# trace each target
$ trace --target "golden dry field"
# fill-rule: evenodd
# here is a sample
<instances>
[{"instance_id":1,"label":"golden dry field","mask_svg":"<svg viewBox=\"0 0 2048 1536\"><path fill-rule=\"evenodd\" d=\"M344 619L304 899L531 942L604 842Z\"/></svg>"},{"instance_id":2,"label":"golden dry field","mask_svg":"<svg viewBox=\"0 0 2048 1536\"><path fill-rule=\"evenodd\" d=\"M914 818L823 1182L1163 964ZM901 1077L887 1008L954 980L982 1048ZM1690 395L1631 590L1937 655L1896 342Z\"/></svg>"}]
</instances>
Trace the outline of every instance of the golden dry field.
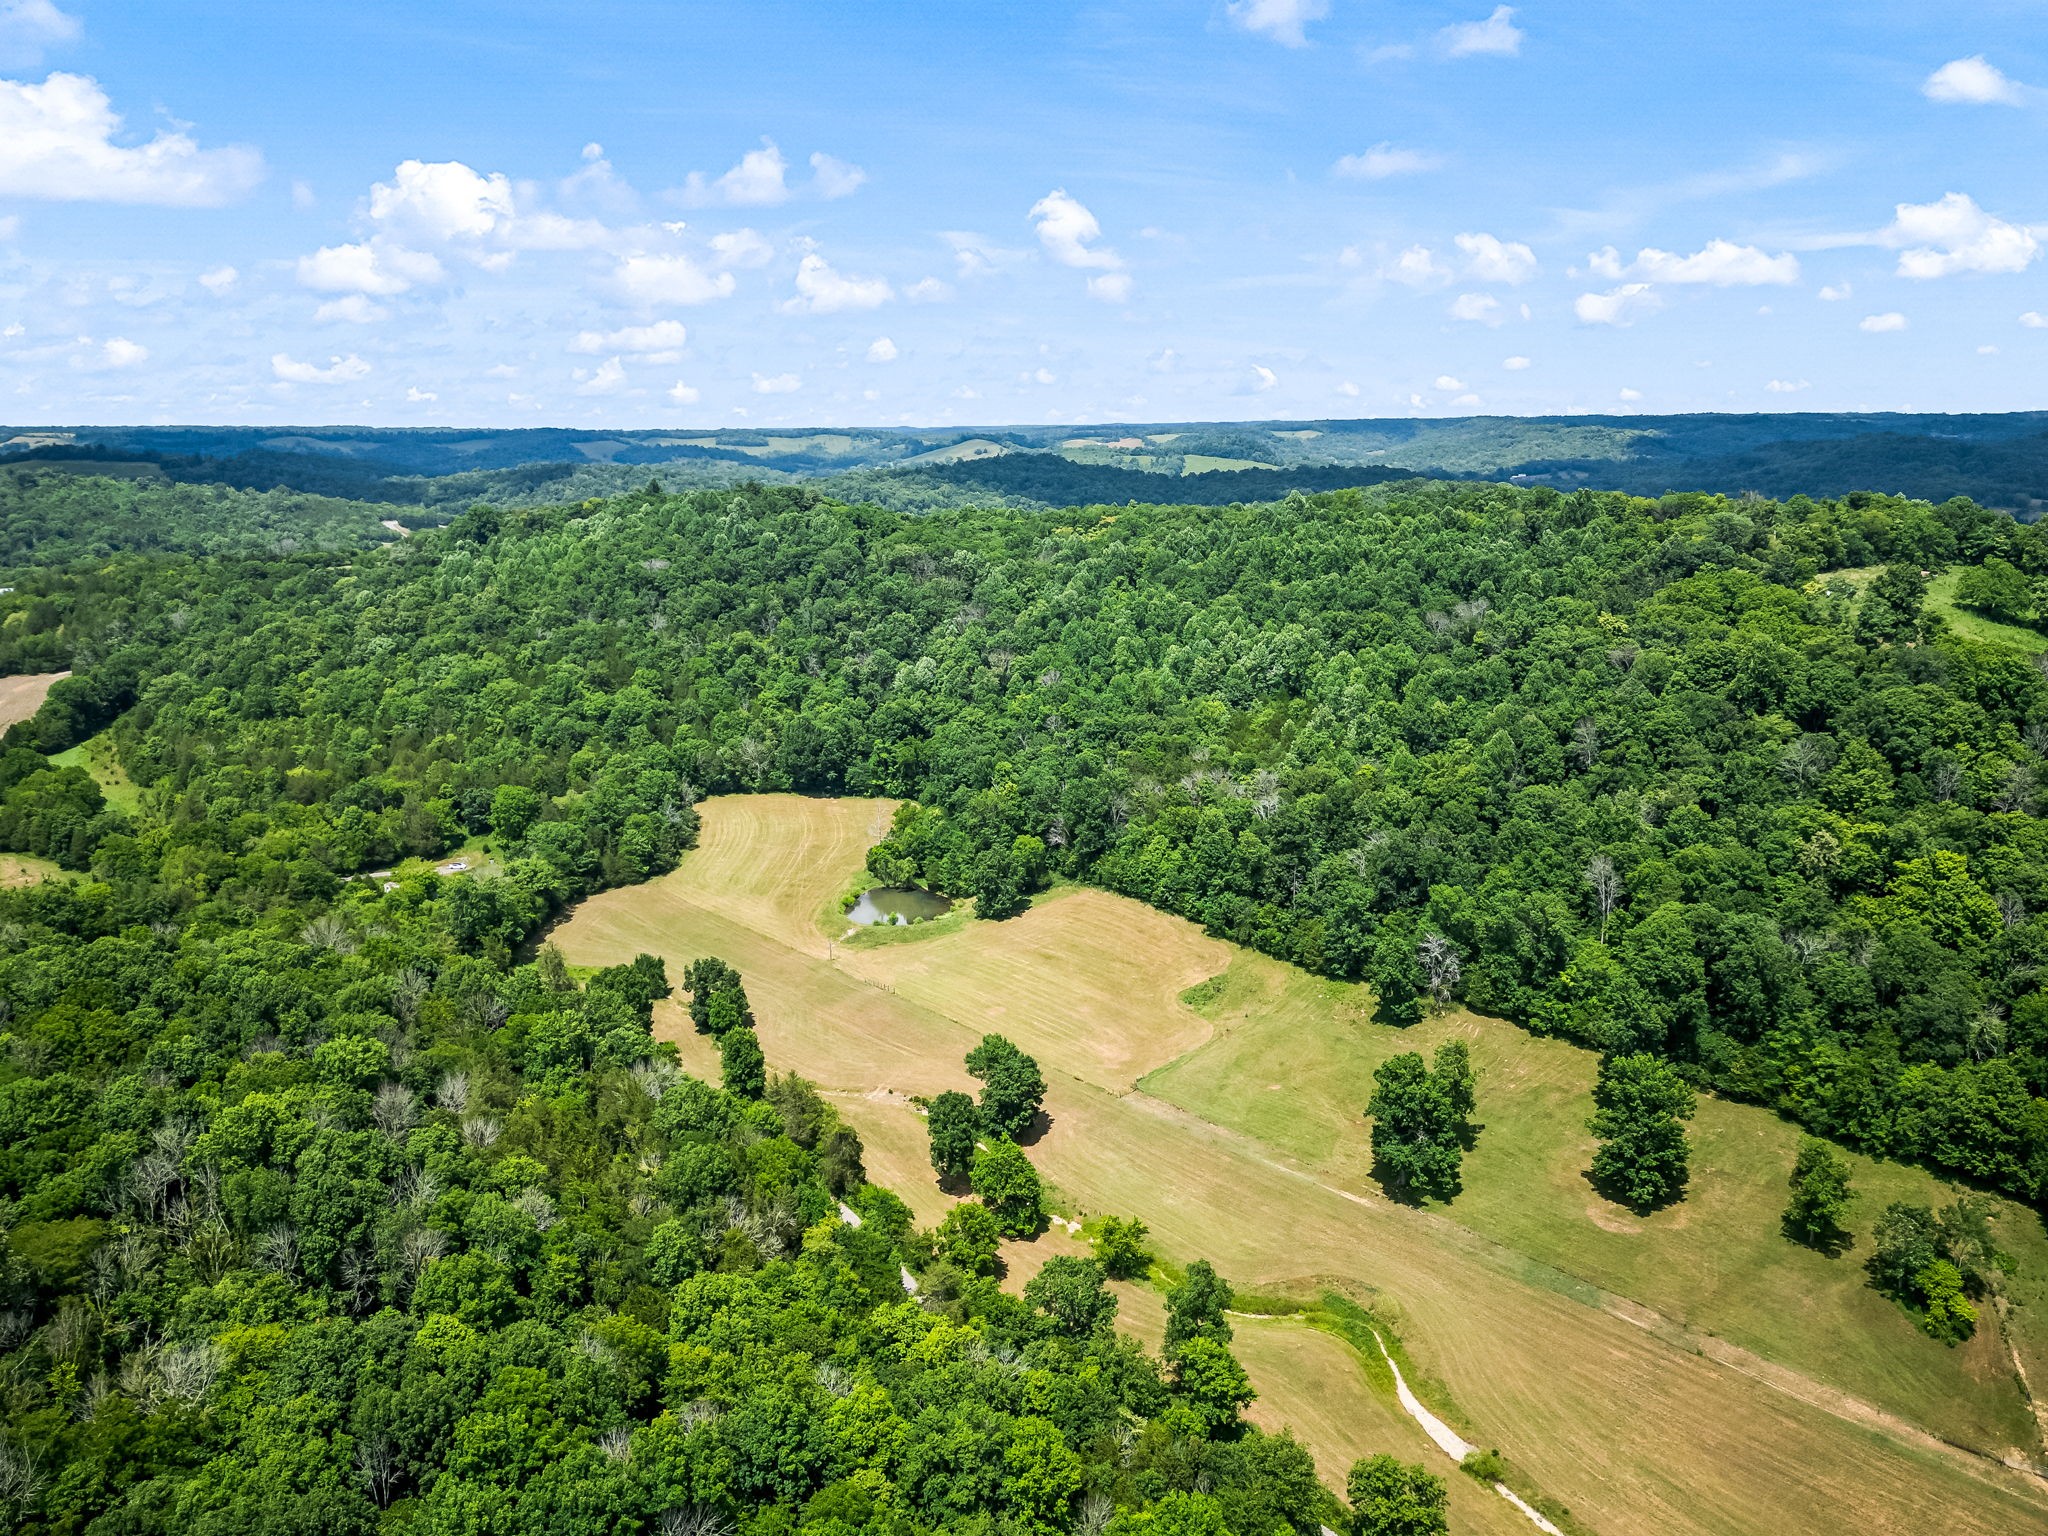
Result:
<instances>
[{"instance_id":1,"label":"golden dry field","mask_svg":"<svg viewBox=\"0 0 2048 1536\"><path fill-rule=\"evenodd\" d=\"M1996 1328L1964 1351L1944 1351L1861 1288L1856 1250L1823 1272L1774 1232L1793 1131L1757 1109L1702 1104L1693 1199L1645 1223L1598 1202L1581 1181L1586 1053L1463 1014L1431 1021L1404 1038L1366 1021L1361 995L1206 938L1190 925L1101 892L1059 890L1007 924L953 924L847 944L836 911L891 810L887 803L758 796L707 801L702 845L668 878L593 898L552 935L573 965L608 964L653 952L678 976L689 959L716 953L743 972L770 1065L819 1081L865 1138L870 1171L929 1222L943 1211L910 1095L971 1086L960 1059L984 1030L1000 1029L1041 1060L1050 1126L1029 1152L1071 1212L1141 1215L1170 1261L1207 1257L1244 1292L1354 1295L1397 1324L1426 1398L1475 1442L1498 1448L1598 1533L2001 1533L2048 1530L2048 1483L1992 1459L2040 1450ZM1470 1034L1479 1068L1482 1131L1457 1204L1429 1212L1389 1205L1365 1175L1362 1083L1390 1050L1429 1045L1453 1028ZM1237 1347L1261 1395L1255 1418L1291 1422L1327 1472L1370 1447L1449 1469L1337 1339L1288 1320L1244 1324ZM1859 1227L1925 1176L1859 1162ZM1532 1529L1468 1478L1460 1529ZM692 1070L715 1076L715 1058L672 1004L657 1016ZM1199 1012L1177 1001L1181 988L1223 972L1223 992ZM2039 1284L2039 1233L2002 1222ZM2029 1328L2048 1298L2016 1285ZM1125 1323L1142 1329L1143 1306L1132 1296Z\"/></svg>"},{"instance_id":2,"label":"golden dry field","mask_svg":"<svg viewBox=\"0 0 2048 1536\"><path fill-rule=\"evenodd\" d=\"M68 671L47 674L0 676L0 732L19 722L31 719L39 710L51 687L58 681L71 675Z\"/></svg>"}]
</instances>

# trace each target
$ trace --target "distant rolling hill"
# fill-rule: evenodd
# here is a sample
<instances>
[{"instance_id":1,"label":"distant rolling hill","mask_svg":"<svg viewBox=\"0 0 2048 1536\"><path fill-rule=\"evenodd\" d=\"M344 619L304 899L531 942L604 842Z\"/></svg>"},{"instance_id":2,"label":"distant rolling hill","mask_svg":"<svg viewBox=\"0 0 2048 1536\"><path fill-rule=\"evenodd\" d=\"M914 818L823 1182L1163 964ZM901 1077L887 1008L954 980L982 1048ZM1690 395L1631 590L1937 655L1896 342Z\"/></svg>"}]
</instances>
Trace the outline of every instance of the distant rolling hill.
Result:
<instances>
[{"instance_id":1,"label":"distant rolling hill","mask_svg":"<svg viewBox=\"0 0 2048 1536\"><path fill-rule=\"evenodd\" d=\"M1090 428L1023 426L923 429L631 430L315 427L0 427L0 463L64 464L77 473L158 474L172 481L295 491L428 509L458 508L478 499L512 505L609 495L659 478L668 487L811 479L833 494L913 511L974 501L1037 506L1142 501L1220 504L1418 475L1630 490L1835 495L1864 489L1941 500L1960 495L2029 519L2048 509L2048 412L1961 416L1836 413L1666 416L1398 418L1219 423L1119 423Z\"/></svg>"}]
</instances>

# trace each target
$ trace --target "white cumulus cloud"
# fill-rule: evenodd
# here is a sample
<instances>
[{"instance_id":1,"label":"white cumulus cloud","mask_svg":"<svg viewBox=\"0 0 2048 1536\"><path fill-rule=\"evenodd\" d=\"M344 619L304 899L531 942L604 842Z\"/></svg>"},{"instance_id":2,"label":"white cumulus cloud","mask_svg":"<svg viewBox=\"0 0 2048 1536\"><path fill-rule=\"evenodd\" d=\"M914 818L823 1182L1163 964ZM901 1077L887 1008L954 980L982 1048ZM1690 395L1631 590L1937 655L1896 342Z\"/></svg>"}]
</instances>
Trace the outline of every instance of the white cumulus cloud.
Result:
<instances>
[{"instance_id":1,"label":"white cumulus cloud","mask_svg":"<svg viewBox=\"0 0 2048 1536\"><path fill-rule=\"evenodd\" d=\"M0 67L33 66L41 62L46 50L77 40L83 30L77 18L61 10L50 0L0 0Z\"/></svg>"},{"instance_id":2,"label":"white cumulus cloud","mask_svg":"<svg viewBox=\"0 0 2048 1536\"><path fill-rule=\"evenodd\" d=\"M576 390L578 394L589 396L600 396L616 394L626 385L627 377L620 357L612 356L599 365L597 369L579 383Z\"/></svg>"},{"instance_id":3,"label":"white cumulus cloud","mask_svg":"<svg viewBox=\"0 0 2048 1536\"><path fill-rule=\"evenodd\" d=\"M668 398L678 404L685 405L697 403L701 397L701 391L685 382L678 380L666 393Z\"/></svg>"},{"instance_id":4,"label":"white cumulus cloud","mask_svg":"<svg viewBox=\"0 0 2048 1536\"><path fill-rule=\"evenodd\" d=\"M1845 300L1852 296L1853 289L1851 284L1844 282L1840 284L1825 285L1819 291L1818 297L1823 301L1836 302Z\"/></svg>"},{"instance_id":5,"label":"white cumulus cloud","mask_svg":"<svg viewBox=\"0 0 2048 1536\"><path fill-rule=\"evenodd\" d=\"M1129 300L1132 290L1132 279L1129 273L1119 271L1098 274L1087 279L1086 288L1090 297L1109 303L1123 303Z\"/></svg>"},{"instance_id":6,"label":"white cumulus cloud","mask_svg":"<svg viewBox=\"0 0 2048 1536\"><path fill-rule=\"evenodd\" d=\"M322 248L297 260L297 277L302 286L325 292L352 292L383 297L402 293L417 285L439 281L445 273L434 255L387 243L354 243Z\"/></svg>"},{"instance_id":7,"label":"white cumulus cloud","mask_svg":"<svg viewBox=\"0 0 2048 1536\"><path fill-rule=\"evenodd\" d=\"M2040 312L2030 311L2022 314L2019 318L2020 325L2026 328L2039 329L2048 328L2048 316L2043 316Z\"/></svg>"},{"instance_id":8,"label":"white cumulus cloud","mask_svg":"<svg viewBox=\"0 0 2048 1536\"><path fill-rule=\"evenodd\" d=\"M1753 246L1739 245L1724 239L1714 239L1697 252L1687 255L1650 248L1641 249L1633 262L1624 266L1612 246L1589 256L1588 267L1595 275L1611 279L1631 278L1652 282L1722 286L1782 285L1796 282L1800 273L1797 258L1789 253L1772 256Z\"/></svg>"},{"instance_id":9,"label":"white cumulus cloud","mask_svg":"<svg viewBox=\"0 0 2048 1536\"><path fill-rule=\"evenodd\" d=\"M1089 209L1062 189L1055 189L1033 205L1029 213L1043 247L1054 260L1065 266L1087 269L1118 270L1124 265L1114 248L1094 245L1101 235L1100 223Z\"/></svg>"},{"instance_id":10,"label":"white cumulus cloud","mask_svg":"<svg viewBox=\"0 0 2048 1536\"><path fill-rule=\"evenodd\" d=\"M785 373L769 376L757 372L752 375L752 386L755 393L766 395L793 393L801 388L801 378L793 373Z\"/></svg>"},{"instance_id":11,"label":"white cumulus cloud","mask_svg":"<svg viewBox=\"0 0 2048 1536\"><path fill-rule=\"evenodd\" d=\"M1894 222L1878 234L1877 243L1899 249L1898 275L1915 279L1932 279L1966 272L2009 273L2022 271L2040 255L2040 243L2031 230L1991 215L1966 194L1951 192L1932 204L1897 204Z\"/></svg>"},{"instance_id":12,"label":"white cumulus cloud","mask_svg":"<svg viewBox=\"0 0 2048 1536\"><path fill-rule=\"evenodd\" d=\"M1437 377L1435 381L1435 388L1442 391L1453 392L1463 391L1466 387L1463 381L1451 375L1445 374Z\"/></svg>"},{"instance_id":13,"label":"white cumulus cloud","mask_svg":"<svg viewBox=\"0 0 2048 1536\"><path fill-rule=\"evenodd\" d=\"M1503 369L1510 371L1522 371L1532 367L1532 360L1525 356L1516 355L1504 359L1501 365Z\"/></svg>"},{"instance_id":14,"label":"white cumulus cloud","mask_svg":"<svg viewBox=\"0 0 2048 1536\"><path fill-rule=\"evenodd\" d=\"M1329 0L1229 0L1225 10L1236 25L1245 30L1291 47L1306 47L1305 24L1325 18L1329 12Z\"/></svg>"},{"instance_id":15,"label":"white cumulus cloud","mask_svg":"<svg viewBox=\"0 0 2048 1536\"><path fill-rule=\"evenodd\" d=\"M622 294L637 303L651 307L669 305L698 305L731 296L737 283L730 271L708 272L686 254L634 254L619 262L613 277Z\"/></svg>"},{"instance_id":16,"label":"white cumulus cloud","mask_svg":"<svg viewBox=\"0 0 2048 1536\"><path fill-rule=\"evenodd\" d=\"M899 347L888 337L883 336L875 339L866 350L866 360L872 363L885 363L895 361L900 355Z\"/></svg>"},{"instance_id":17,"label":"white cumulus cloud","mask_svg":"<svg viewBox=\"0 0 2048 1536\"><path fill-rule=\"evenodd\" d=\"M764 139L761 148L747 152L737 164L716 179L708 179L702 171L690 173L681 192L685 202L701 204L720 203L737 206L771 206L786 202L790 194L786 181L787 161L773 141Z\"/></svg>"},{"instance_id":18,"label":"white cumulus cloud","mask_svg":"<svg viewBox=\"0 0 2048 1536\"><path fill-rule=\"evenodd\" d=\"M1639 402L1643 397L1641 390L1630 387L1623 387L1618 392L1618 397L1621 401L1630 403Z\"/></svg>"},{"instance_id":19,"label":"white cumulus cloud","mask_svg":"<svg viewBox=\"0 0 2048 1536\"><path fill-rule=\"evenodd\" d=\"M679 357L687 342L687 329L681 321L665 320L642 326L629 326L611 332L581 331L569 342L569 350L582 354L619 353L643 356L654 362L672 362Z\"/></svg>"},{"instance_id":20,"label":"white cumulus cloud","mask_svg":"<svg viewBox=\"0 0 2048 1536\"><path fill-rule=\"evenodd\" d=\"M1859 329L1867 333L1877 334L1899 332L1908 328L1907 316L1895 311L1866 316L1859 324Z\"/></svg>"},{"instance_id":21,"label":"white cumulus cloud","mask_svg":"<svg viewBox=\"0 0 2048 1536\"><path fill-rule=\"evenodd\" d=\"M1448 268L1438 263L1434 255L1427 247L1416 245L1403 250L1393 261L1382 266L1379 275L1384 279L1417 288L1432 287L1449 280L1452 274Z\"/></svg>"},{"instance_id":22,"label":"white cumulus cloud","mask_svg":"<svg viewBox=\"0 0 2048 1536\"><path fill-rule=\"evenodd\" d=\"M263 161L256 149L238 146L204 150L183 130L165 129L143 145L127 146L113 142L123 123L101 86L91 77L59 72L40 84L0 80L0 195L52 200L179 206L219 206L247 192L263 178Z\"/></svg>"},{"instance_id":23,"label":"white cumulus cloud","mask_svg":"<svg viewBox=\"0 0 2048 1536\"><path fill-rule=\"evenodd\" d=\"M430 240L478 239L506 228L515 217L512 185L501 172L486 176L459 162L429 163L409 159L396 167L393 182L373 184L368 204L372 219L401 227Z\"/></svg>"},{"instance_id":24,"label":"white cumulus cloud","mask_svg":"<svg viewBox=\"0 0 2048 1536\"><path fill-rule=\"evenodd\" d=\"M829 200L848 196L866 182L867 175L863 168L819 151L810 155L809 161L813 174L812 186L819 196Z\"/></svg>"},{"instance_id":25,"label":"white cumulus cloud","mask_svg":"<svg viewBox=\"0 0 2048 1536\"><path fill-rule=\"evenodd\" d=\"M2026 89L2008 77L1981 54L1950 61L1931 73L1923 83L1922 91L1927 98L1940 103L1983 105L1991 104L2022 105Z\"/></svg>"},{"instance_id":26,"label":"white cumulus cloud","mask_svg":"<svg viewBox=\"0 0 2048 1536\"><path fill-rule=\"evenodd\" d=\"M109 368L126 368L136 366L147 360L150 355L148 348L123 337L116 336L107 340L100 349L100 361Z\"/></svg>"},{"instance_id":27,"label":"white cumulus cloud","mask_svg":"<svg viewBox=\"0 0 2048 1536\"><path fill-rule=\"evenodd\" d=\"M273 355L271 363L274 376L282 382L311 384L347 382L363 378L372 371L371 365L355 354L332 357L329 366L322 368L315 364L296 360L286 353L281 352Z\"/></svg>"},{"instance_id":28,"label":"white cumulus cloud","mask_svg":"<svg viewBox=\"0 0 2048 1536\"><path fill-rule=\"evenodd\" d=\"M1466 275L1479 281L1519 284L1535 273L1538 263L1529 245L1516 242L1504 242L1488 233L1461 233L1455 237L1455 244L1467 259Z\"/></svg>"},{"instance_id":29,"label":"white cumulus cloud","mask_svg":"<svg viewBox=\"0 0 2048 1536\"><path fill-rule=\"evenodd\" d=\"M1809 380L1788 380L1775 378L1768 381L1764 387L1769 392L1777 394L1786 394L1799 392L1810 388Z\"/></svg>"},{"instance_id":30,"label":"white cumulus cloud","mask_svg":"<svg viewBox=\"0 0 2048 1536\"><path fill-rule=\"evenodd\" d=\"M1485 19L1446 27L1437 34L1438 45L1447 56L1453 58L1476 56L1514 56L1519 54L1525 34L1513 23L1514 7L1499 6Z\"/></svg>"},{"instance_id":31,"label":"white cumulus cloud","mask_svg":"<svg viewBox=\"0 0 2048 1536\"><path fill-rule=\"evenodd\" d=\"M822 314L875 308L895 297L892 288L885 279L855 277L840 273L821 256L814 252L803 256L795 280L797 296L782 305L785 312Z\"/></svg>"},{"instance_id":32,"label":"white cumulus cloud","mask_svg":"<svg viewBox=\"0 0 2048 1536\"><path fill-rule=\"evenodd\" d=\"M1581 323L1626 326L1662 307L1662 301L1649 284L1638 282L1623 285L1606 293L1588 293L1580 295L1574 304L1574 313Z\"/></svg>"},{"instance_id":33,"label":"white cumulus cloud","mask_svg":"<svg viewBox=\"0 0 2048 1536\"><path fill-rule=\"evenodd\" d=\"M1253 365L1250 386L1253 392L1266 392L1276 387L1279 382L1277 375L1272 369L1262 365Z\"/></svg>"},{"instance_id":34,"label":"white cumulus cloud","mask_svg":"<svg viewBox=\"0 0 2048 1536\"><path fill-rule=\"evenodd\" d=\"M1496 325L1501 323L1501 305L1499 300L1492 295L1481 293L1465 293L1459 295L1451 304L1448 311L1451 317L1456 320Z\"/></svg>"},{"instance_id":35,"label":"white cumulus cloud","mask_svg":"<svg viewBox=\"0 0 2048 1536\"><path fill-rule=\"evenodd\" d=\"M239 279L239 274L236 268L231 265L221 265L200 274L197 280L201 286L217 296L225 295L235 287Z\"/></svg>"},{"instance_id":36,"label":"white cumulus cloud","mask_svg":"<svg viewBox=\"0 0 2048 1536\"><path fill-rule=\"evenodd\" d=\"M1375 180L1421 173L1439 168L1443 164L1441 157L1418 150L1398 147L1390 143L1379 143L1361 153L1342 156L1332 167L1332 175L1352 179Z\"/></svg>"}]
</instances>

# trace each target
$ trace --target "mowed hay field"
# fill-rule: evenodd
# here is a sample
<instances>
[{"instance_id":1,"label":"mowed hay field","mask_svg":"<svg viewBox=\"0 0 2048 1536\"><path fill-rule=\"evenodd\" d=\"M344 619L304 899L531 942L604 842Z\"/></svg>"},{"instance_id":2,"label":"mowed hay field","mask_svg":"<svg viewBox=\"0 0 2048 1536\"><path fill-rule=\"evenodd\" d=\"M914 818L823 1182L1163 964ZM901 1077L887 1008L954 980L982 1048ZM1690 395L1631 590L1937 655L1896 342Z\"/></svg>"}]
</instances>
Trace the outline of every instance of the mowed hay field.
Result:
<instances>
[{"instance_id":1,"label":"mowed hay field","mask_svg":"<svg viewBox=\"0 0 2048 1536\"><path fill-rule=\"evenodd\" d=\"M58 681L70 676L68 670L49 674L19 675L0 677L0 730L34 717L40 709L51 687Z\"/></svg>"},{"instance_id":2,"label":"mowed hay field","mask_svg":"<svg viewBox=\"0 0 2048 1536\"><path fill-rule=\"evenodd\" d=\"M1500 1100L1523 1085L1506 1059L1481 1053L1483 1137L1454 1217L1393 1207L1378 1197L1360 1167L1357 1072L1370 1073L1370 1051L1336 1043L1366 1025L1354 999L1279 967L1265 980L1236 974L1252 958L1135 904L1091 892L1059 892L1020 918L866 948L831 944L833 902L855 879L887 805L766 796L708 801L702 848L666 879L593 898L553 935L572 964L611 964L646 950L672 966L715 953L743 971L771 1065L803 1072L831 1091L868 1143L871 1171L931 1220L944 1206L924 1158L922 1123L902 1096L971 1085L960 1059L983 1031L999 1026L1042 1060L1051 1122L1030 1155L1074 1211L1142 1215L1169 1259L1209 1258L1243 1290L1311 1295L1330 1288L1372 1298L1468 1437L1502 1450L1597 1532L2048 1532L2048 1485L1940 1442L1857 1402L1802 1349L1796 1364L1755 1338L1770 1362L1716 1347L1728 1363L1702 1355L1697 1339L1459 1221L1514 1201L1513 1187L1485 1199L1483 1157L1513 1150ZM1267 1415L1297 1403L1296 1429L1328 1467L1344 1459L1341 1432L1449 1470L1369 1387L1363 1375L1321 1367L1304 1390L1305 1345L1244 1350ZM1207 954L1233 977L1205 1017L1157 1001ZM1130 997L1089 978L1093 965L1129 966L1157 943L1164 979ZM1956 1354L1928 1365L1943 1397L1995 1402ZM1560 1250L1578 1230L1606 1239L1575 1190L1576 1229L1553 1213ZM1282 1015L1271 1044L1232 1040L1265 1013ZM1027 999L1014 986L1029 957L1054 973ZM1600 1283L1636 1295L1621 1258L1607 1258ZM1524 1198L1555 1214L1559 1198L1545 1174ZM703 1041L680 1041L693 1070L713 1070ZM1128 1090L1129 1073L1151 1064L1156 1092ZM671 1006L660 1023L688 1037L687 1020ZM1910 1357L1918 1338L1907 1328L1892 1337ZM1984 1409L1976 1417L1994 1428L2014 1415ZM1056 921L1072 944L1047 944Z\"/></svg>"},{"instance_id":3,"label":"mowed hay field","mask_svg":"<svg viewBox=\"0 0 2048 1536\"><path fill-rule=\"evenodd\" d=\"M1692 1128L1693 1176L1686 1200L1643 1219L1597 1196L1585 1178L1595 1144L1586 1130L1596 1058L1583 1049L1458 1011L1403 1031L1371 1023L1368 990L1307 975L1262 955L1238 952L1217 998L1203 1006L1218 1028L1213 1042L1145 1078L1145 1091L1266 1142L1333 1184L1363 1193L1373 1190L1368 1132L1360 1111L1371 1095L1374 1068L1401 1050L1429 1054L1452 1037L1466 1040L1479 1076L1481 1132L1464 1165L1464 1192L1443 1214L1520 1254L1805 1373L1963 1444L1994 1452L2039 1452L2038 1429L2014 1374L2012 1347L2035 1382L2048 1382L2048 1239L2033 1212L1999 1201L1996 1227L2001 1247L2016 1259L2010 1329L1988 1325L1955 1350L1924 1336L1903 1312L1864 1283L1871 1227L1893 1201L1939 1206L1956 1193L1922 1170L1845 1153L1859 1198L1849 1223L1857 1241L1834 1260L1783 1239L1778 1225L1799 1128L1755 1108L1702 1096Z\"/></svg>"}]
</instances>

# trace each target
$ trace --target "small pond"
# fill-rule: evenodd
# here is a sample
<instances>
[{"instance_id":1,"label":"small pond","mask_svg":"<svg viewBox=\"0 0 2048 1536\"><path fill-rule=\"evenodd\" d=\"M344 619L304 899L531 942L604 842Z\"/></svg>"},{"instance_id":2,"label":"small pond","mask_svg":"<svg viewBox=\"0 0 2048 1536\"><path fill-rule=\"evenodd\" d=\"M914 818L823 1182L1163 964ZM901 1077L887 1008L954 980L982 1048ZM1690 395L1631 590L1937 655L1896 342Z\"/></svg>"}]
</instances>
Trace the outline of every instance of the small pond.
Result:
<instances>
[{"instance_id":1,"label":"small pond","mask_svg":"<svg viewBox=\"0 0 2048 1536\"><path fill-rule=\"evenodd\" d=\"M948 899L919 888L876 887L865 891L846 915L856 925L903 925L942 916L952 909L953 903Z\"/></svg>"}]
</instances>

